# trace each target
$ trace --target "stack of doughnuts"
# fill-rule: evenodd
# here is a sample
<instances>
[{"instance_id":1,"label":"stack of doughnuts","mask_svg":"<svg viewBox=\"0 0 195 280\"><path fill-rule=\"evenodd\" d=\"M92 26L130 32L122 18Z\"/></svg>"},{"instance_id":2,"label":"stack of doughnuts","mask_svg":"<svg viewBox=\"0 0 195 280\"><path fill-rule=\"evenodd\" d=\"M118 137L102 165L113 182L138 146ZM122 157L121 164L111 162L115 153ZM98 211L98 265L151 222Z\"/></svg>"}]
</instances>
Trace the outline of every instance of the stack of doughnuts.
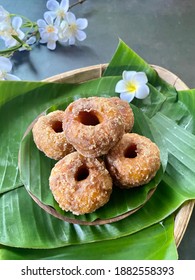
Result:
<instances>
[{"instance_id":1,"label":"stack of doughnuts","mask_svg":"<svg viewBox=\"0 0 195 280\"><path fill-rule=\"evenodd\" d=\"M131 132L134 124L134 117L133 112L128 102L124 101L117 97L105 98L107 97L90 97L88 98L81 98L69 104L65 111L58 110L38 118L32 130L34 141L38 149L42 151L46 156L58 161L51 171L49 182L50 188L55 199L63 210L70 211L76 215L91 213L108 202L112 193L113 183L121 188L127 189L143 185L149 182L156 174L160 166L160 152L156 144L146 137Z\"/></svg>"}]
</instances>

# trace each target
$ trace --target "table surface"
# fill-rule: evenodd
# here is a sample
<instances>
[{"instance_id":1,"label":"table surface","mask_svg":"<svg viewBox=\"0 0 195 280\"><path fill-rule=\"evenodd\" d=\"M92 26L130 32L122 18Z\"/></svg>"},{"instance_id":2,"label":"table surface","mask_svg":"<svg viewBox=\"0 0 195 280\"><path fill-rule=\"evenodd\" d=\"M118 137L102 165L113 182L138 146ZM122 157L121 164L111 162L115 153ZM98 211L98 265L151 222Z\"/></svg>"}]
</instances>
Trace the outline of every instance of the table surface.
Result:
<instances>
[{"instance_id":1,"label":"table surface","mask_svg":"<svg viewBox=\"0 0 195 280\"><path fill-rule=\"evenodd\" d=\"M39 44L33 48L32 52L19 52L12 57L13 67L13 73L23 80L41 80L54 75L67 71L87 66L105 63L109 62L118 44L118 39L120 38L149 63L161 66L171 71L181 78L190 88L195 88L195 54L194 50L195 42L194 28L195 24L195 1L187 0L130 0L100 0L96 1L92 0L87 0L84 4L76 6L72 11L79 17L83 17L88 19L89 25L86 30L87 36L86 40L78 43L74 46L67 46L57 45L56 50L52 51L48 50L46 46ZM46 10L46 0L35 0L31 1L15 0L1 0L0 4L11 13L19 14L27 17L34 21L40 18L43 18L43 14ZM179 259L191 259L195 260L195 211L193 211L188 228L178 249ZM70 3L75 3L77 0L70 0Z\"/></svg>"}]
</instances>

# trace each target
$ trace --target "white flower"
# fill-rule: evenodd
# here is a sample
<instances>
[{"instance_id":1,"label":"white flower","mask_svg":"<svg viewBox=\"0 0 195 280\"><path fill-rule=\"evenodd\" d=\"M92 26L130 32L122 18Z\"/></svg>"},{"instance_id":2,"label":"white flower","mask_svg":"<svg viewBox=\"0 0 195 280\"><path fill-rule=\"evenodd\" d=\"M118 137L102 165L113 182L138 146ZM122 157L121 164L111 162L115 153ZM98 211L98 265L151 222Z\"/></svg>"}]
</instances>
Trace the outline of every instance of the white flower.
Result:
<instances>
[{"instance_id":1,"label":"white flower","mask_svg":"<svg viewBox=\"0 0 195 280\"><path fill-rule=\"evenodd\" d=\"M62 19L63 20L66 16L66 14L69 8L69 0L62 0L61 3L59 3L55 0L49 0L46 5L49 11L44 14L48 14L54 19L56 19L56 24L59 25Z\"/></svg>"},{"instance_id":2,"label":"white flower","mask_svg":"<svg viewBox=\"0 0 195 280\"><path fill-rule=\"evenodd\" d=\"M22 51L27 50L27 46L29 46L35 44L37 39L36 40L36 36L31 36L33 37L29 37L26 41L25 44L26 44L25 48L23 45L20 49L19 47L19 51Z\"/></svg>"},{"instance_id":3,"label":"white flower","mask_svg":"<svg viewBox=\"0 0 195 280\"><path fill-rule=\"evenodd\" d=\"M84 29L88 26L88 22L87 19L83 18L76 19L75 15L73 13L69 12L66 15L66 20L62 21L60 25L59 32L59 41L64 42L65 42L69 41L69 45L74 45L77 38L78 41L82 41L86 39L86 33L82 30Z\"/></svg>"},{"instance_id":4,"label":"white flower","mask_svg":"<svg viewBox=\"0 0 195 280\"><path fill-rule=\"evenodd\" d=\"M8 73L12 70L12 64L10 60L8 58L0 56L0 80L21 80L16 76Z\"/></svg>"},{"instance_id":5,"label":"white flower","mask_svg":"<svg viewBox=\"0 0 195 280\"><path fill-rule=\"evenodd\" d=\"M131 102L133 99L135 97L139 99L143 99L147 97L149 94L149 88L147 85L148 80L146 75L144 72L128 71L123 71L122 77L123 79L117 82L115 89L115 92L120 93L120 98L129 102Z\"/></svg>"},{"instance_id":6,"label":"white flower","mask_svg":"<svg viewBox=\"0 0 195 280\"><path fill-rule=\"evenodd\" d=\"M48 14L44 14L44 19L46 20L40 19L37 22L39 28L40 36L41 38L40 43L47 43L47 45L48 49L53 50L56 48L56 42L58 39L58 29L56 25L54 25L54 21L52 17Z\"/></svg>"},{"instance_id":7,"label":"white flower","mask_svg":"<svg viewBox=\"0 0 195 280\"><path fill-rule=\"evenodd\" d=\"M1 31L1 37L4 41L5 42L5 46L8 48L15 46L19 43L18 42L17 40L13 38L13 35L17 36L18 38L22 40L25 36L24 31L23 33L20 29L22 25L22 18L20 17L14 17L11 22L12 23L7 22L7 23L5 22L2 30Z\"/></svg>"}]
</instances>

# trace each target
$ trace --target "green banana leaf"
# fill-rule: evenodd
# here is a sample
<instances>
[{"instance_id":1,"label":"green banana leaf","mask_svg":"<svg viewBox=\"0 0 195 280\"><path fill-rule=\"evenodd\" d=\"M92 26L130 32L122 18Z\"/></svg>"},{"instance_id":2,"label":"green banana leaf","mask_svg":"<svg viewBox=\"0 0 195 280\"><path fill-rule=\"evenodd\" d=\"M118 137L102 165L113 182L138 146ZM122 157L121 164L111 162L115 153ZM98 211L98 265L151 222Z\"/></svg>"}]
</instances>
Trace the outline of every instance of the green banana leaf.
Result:
<instances>
[{"instance_id":1,"label":"green banana leaf","mask_svg":"<svg viewBox=\"0 0 195 280\"><path fill-rule=\"evenodd\" d=\"M173 216L170 216L163 222L150 227L130 236L124 237L118 240L114 240L95 242L91 244L75 245L71 245L71 246L45 250L31 249L13 248L5 246L0 246L0 259L9 260L23 260L27 259L34 260L87 260L126 260L160 260L158 259L168 260L177 259L177 250L174 243L173 230ZM139 255L137 251L139 247Z\"/></svg>"},{"instance_id":2,"label":"green banana leaf","mask_svg":"<svg viewBox=\"0 0 195 280\"><path fill-rule=\"evenodd\" d=\"M0 127L1 131L0 138L0 152L1 156L0 163L0 243L6 246L29 248L56 248L73 246L88 246L88 250L96 245L96 241L120 243L122 239L138 235L145 230L149 230L152 234L154 225L161 225L162 221L176 211L187 200L195 198L194 173L189 167L194 165L195 151L188 144L194 142L194 114L195 110L194 95L187 92L177 92L174 88L158 77L157 73L142 59L121 41L118 48L102 78L79 85L69 85L65 84L26 82L0 82ZM169 155L166 171L154 194L142 208L132 215L123 220L110 224L98 226L83 226L70 224L53 217L40 208L31 198L23 186L18 169L18 153L22 138L29 124L42 112L65 101L67 102L85 95L112 96L116 95L114 90L117 81L121 79L122 70L129 70L146 71L149 79L150 95L143 102L134 100L133 104L142 110L145 117L151 118L152 126L161 133L161 137L168 147ZM170 239L170 253L175 259L174 242L168 234L168 230L164 226L165 233ZM137 253L133 258L141 259L139 243L131 243ZM162 251L158 258L165 258L166 250ZM159 238L159 244L163 244L163 238ZM151 244L151 251L157 248ZM105 243L105 251L110 246ZM42 250L39 250L41 259ZM149 253L148 258L153 258ZM147 258L147 252L144 248L145 253ZM125 250L125 246L120 250Z\"/></svg>"}]
</instances>

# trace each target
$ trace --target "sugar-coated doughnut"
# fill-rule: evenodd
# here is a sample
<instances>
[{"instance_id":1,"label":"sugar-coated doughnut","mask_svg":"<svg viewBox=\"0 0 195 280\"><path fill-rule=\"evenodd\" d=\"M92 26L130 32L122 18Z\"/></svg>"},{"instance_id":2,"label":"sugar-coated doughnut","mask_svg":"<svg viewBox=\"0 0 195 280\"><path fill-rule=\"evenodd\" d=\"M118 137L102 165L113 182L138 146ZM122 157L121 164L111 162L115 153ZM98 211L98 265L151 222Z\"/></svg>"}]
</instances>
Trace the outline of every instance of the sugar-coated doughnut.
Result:
<instances>
[{"instance_id":1,"label":"sugar-coated doughnut","mask_svg":"<svg viewBox=\"0 0 195 280\"><path fill-rule=\"evenodd\" d=\"M90 157L98 157L107 153L120 139L124 133L124 124L121 115L115 104L108 98L100 97L91 97L87 98L82 98L77 100L73 102L66 108L65 112L65 116L63 124L63 129L65 133L67 139L74 147L78 152L85 156Z\"/></svg>"},{"instance_id":2,"label":"sugar-coated doughnut","mask_svg":"<svg viewBox=\"0 0 195 280\"><path fill-rule=\"evenodd\" d=\"M50 188L53 194L55 199L58 203L61 208L66 211L71 211L74 215L79 215L93 212L94 211L108 202L110 195L112 191L112 180L110 175L105 166L104 162L99 160L96 158L87 158L83 156L77 152L73 152L62 159L56 163L51 172L49 180Z\"/></svg>"},{"instance_id":3,"label":"sugar-coated doughnut","mask_svg":"<svg viewBox=\"0 0 195 280\"><path fill-rule=\"evenodd\" d=\"M62 126L62 121L65 115L64 111L57 110L46 115L40 116L34 125L32 130L33 134L33 138L36 145L38 149L45 153L46 156L53 159L58 160L60 159L71 152L75 151L74 150L73 146L69 143L67 141Z\"/></svg>"},{"instance_id":4,"label":"sugar-coated doughnut","mask_svg":"<svg viewBox=\"0 0 195 280\"><path fill-rule=\"evenodd\" d=\"M135 187L146 184L153 178L160 167L160 153L159 149L156 144L152 142L149 138L133 133L126 133L118 143L109 152L106 157L107 167L116 184L123 188L130 188Z\"/></svg>"},{"instance_id":5,"label":"sugar-coated doughnut","mask_svg":"<svg viewBox=\"0 0 195 280\"><path fill-rule=\"evenodd\" d=\"M132 130L134 123L134 115L132 110L128 102L123 100L118 97L111 97L110 100L116 105L118 110L122 117L123 123L124 121L125 128L125 132L130 132Z\"/></svg>"}]
</instances>

